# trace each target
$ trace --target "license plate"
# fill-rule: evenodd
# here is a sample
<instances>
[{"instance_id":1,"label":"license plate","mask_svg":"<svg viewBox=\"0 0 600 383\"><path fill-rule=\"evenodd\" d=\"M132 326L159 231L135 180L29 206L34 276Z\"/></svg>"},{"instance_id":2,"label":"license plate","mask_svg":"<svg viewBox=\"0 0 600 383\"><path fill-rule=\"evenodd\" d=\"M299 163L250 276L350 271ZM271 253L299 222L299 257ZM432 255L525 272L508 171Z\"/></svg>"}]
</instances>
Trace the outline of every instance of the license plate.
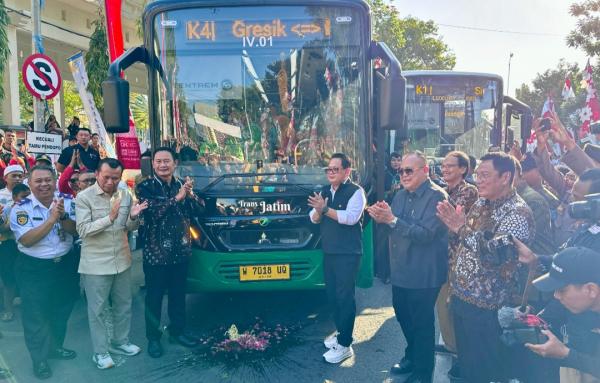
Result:
<instances>
[{"instance_id":1,"label":"license plate","mask_svg":"<svg viewBox=\"0 0 600 383\"><path fill-rule=\"evenodd\" d=\"M270 265L249 265L239 266L239 275L240 281L251 281L274 280L290 280L290 264L272 264Z\"/></svg>"}]
</instances>

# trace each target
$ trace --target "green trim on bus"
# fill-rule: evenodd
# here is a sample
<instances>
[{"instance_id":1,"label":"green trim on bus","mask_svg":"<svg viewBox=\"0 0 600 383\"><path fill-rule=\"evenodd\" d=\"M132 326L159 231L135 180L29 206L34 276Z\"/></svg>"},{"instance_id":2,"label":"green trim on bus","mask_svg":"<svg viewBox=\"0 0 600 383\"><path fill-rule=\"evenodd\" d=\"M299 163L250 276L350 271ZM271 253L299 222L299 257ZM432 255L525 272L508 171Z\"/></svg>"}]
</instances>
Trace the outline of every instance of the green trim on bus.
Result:
<instances>
[{"instance_id":1,"label":"green trim on bus","mask_svg":"<svg viewBox=\"0 0 600 383\"><path fill-rule=\"evenodd\" d=\"M324 289L323 275L323 255L321 250L297 250L291 251L245 252L212 252L194 249L192 253L188 275L188 288L189 292L214 291L252 291ZM265 265L268 264L289 264L291 269L290 280L239 282L239 266L246 265ZM363 288L371 287L373 282L373 223L369 220L363 233L363 255L357 281L357 286Z\"/></svg>"}]
</instances>

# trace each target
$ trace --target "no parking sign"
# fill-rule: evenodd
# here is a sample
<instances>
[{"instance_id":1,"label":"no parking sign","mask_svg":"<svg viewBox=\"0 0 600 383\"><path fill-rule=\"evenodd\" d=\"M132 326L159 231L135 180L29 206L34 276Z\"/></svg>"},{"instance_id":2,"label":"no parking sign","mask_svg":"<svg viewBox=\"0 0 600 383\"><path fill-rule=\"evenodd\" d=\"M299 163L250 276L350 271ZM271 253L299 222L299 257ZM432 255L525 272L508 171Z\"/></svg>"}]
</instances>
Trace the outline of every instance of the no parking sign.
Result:
<instances>
[{"instance_id":1,"label":"no parking sign","mask_svg":"<svg viewBox=\"0 0 600 383\"><path fill-rule=\"evenodd\" d=\"M27 58L23 64L22 70L23 82L30 93L36 98L44 100L53 98L58 94L62 82L59 70L55 62L48 56L41 54L33 54Z\"/></svg>"}]
</instances>

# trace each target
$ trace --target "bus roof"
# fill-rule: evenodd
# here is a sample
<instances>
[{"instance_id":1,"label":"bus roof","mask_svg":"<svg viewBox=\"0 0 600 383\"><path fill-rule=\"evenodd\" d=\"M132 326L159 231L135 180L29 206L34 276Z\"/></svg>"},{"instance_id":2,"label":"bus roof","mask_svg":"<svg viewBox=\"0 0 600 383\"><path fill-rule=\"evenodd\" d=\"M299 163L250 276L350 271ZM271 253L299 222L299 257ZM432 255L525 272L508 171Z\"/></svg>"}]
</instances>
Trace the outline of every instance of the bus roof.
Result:
<instances>
[{"instance_id":1,"label":"bus roof","mask_svg":"<svg viewBox=\"0 0 600 383\"><path fill-rule=\"evenodd\" d=\"M177 5L188 7L207 7L230 6L260 6L271 5L275 6L312 5L353 5L363 7L367 12L370 8L368 4L365 0L194 0L190 1L186 0L156 0L148 3L144 11L145 13L157 8L167 7Z\"/></svg>"},{"instance_id":2,"label":"bus roof","mask_svg":"<svg viewBox=\"0 0 600 383\"><path fill-rule=\"evenodd\" d=\"M475 72L466 72L446 70L405 70L407 71L402 71L402 75L407 78L410 77L426 76L433 77L481 77L493 79L502 82L503 80L501 76L495 74Z\"/></svg>"}]
</instances>

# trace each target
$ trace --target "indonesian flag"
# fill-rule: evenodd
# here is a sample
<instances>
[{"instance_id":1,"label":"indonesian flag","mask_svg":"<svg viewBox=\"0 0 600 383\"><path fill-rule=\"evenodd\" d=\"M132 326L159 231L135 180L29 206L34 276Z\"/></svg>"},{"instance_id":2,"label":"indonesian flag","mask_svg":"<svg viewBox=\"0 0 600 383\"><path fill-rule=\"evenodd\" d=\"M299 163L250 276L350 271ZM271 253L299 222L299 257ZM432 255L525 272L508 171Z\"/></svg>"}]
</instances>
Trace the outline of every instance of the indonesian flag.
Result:
<instances>
[{"instance_id":1,"label":"indonesian flag","mask_svg":"<svg viewBox=\"0 0 600 383\"><path fill-rule=\"evenodd\" d=\"M571 81L568 76L565 79L565 83L563 88L562 93L563 100L567 100L575 97L574 90L573 92Z\"/></svg>"},{"instance_id":2,"label":"indonesian flag","mask_svg":"<svg viewBox=\"0 0 600 383\"><path fill-rule=\"evenodd\" d=\"M587 92L586 104L583 108L579 109L579 117L582 123L579 133L579 138L582 139L586 137L590 134L590 125L592 121L600 120L600 105L595 88L592 76L592 68L588 59L588 61L583 74L583 82L585 82L585 88Z\"/></svg>"},{"instance_id":3,"label":"indonesian flag","mask_svg":"<svg viewBox=\"0 0 600 383\"><path fill-rule=\"evenodd\" d=\"M552 114L556 111L555 110L554 102L551 96L547 96L545 103L544 103L541 115L542 118L552 118ZM535 130L532 129L530 136L527 140L526 145L527 143L527 152L532 152L536 149L537 145L537 139Z\"/></svg>"}]
</instances>

